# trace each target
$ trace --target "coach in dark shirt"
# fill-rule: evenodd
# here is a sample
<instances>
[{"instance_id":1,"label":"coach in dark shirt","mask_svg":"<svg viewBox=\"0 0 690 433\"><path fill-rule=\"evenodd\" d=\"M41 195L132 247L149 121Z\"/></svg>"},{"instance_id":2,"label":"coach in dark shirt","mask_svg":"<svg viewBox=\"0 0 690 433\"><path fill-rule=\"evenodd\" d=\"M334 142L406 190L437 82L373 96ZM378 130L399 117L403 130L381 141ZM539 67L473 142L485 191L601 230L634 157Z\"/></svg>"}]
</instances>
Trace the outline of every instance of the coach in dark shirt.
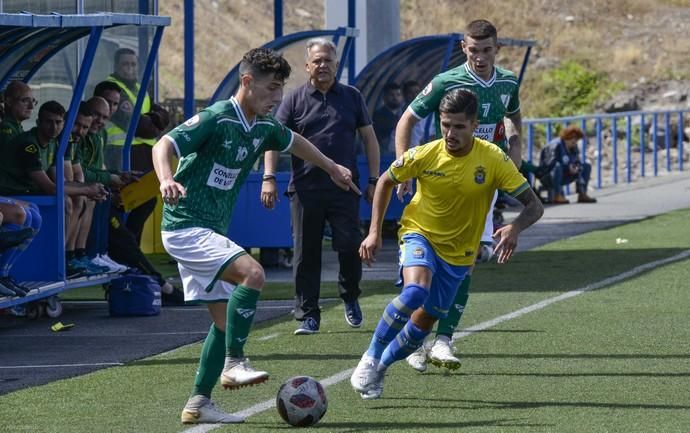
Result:
<instances>
[{"instance_id":1,"label":"coach in dark shirt","mask_svg":"<svg viewBox=\"0 0 690 433\"><path fill-rule=\"evenodd\" d=\"M328 221L332 229L333 248L338 252L339 266L339 293L345 304L345 319L351 327L361 327L362 315L358 302L362 267L358 251L361 240L359 213L359 197L351 191L344 191L338 188L324 171L292 155L292 175L288 189L291 207L294 246L293 269L296 293L295 318L301 322L294 334L299 335L312 334L319 331L320 321L319 297L320 293L322 243L325 222ZM323 154L352 171L355 184L359 181L357 162L357 132L362 139L369 169L365 198L371 203L379 170L379 146L364 101L358 89L335 81L338 66L336 46L329 40L318 38L307 41L307 69L309 81L286 96L275 115L277 119L312 142ZM269 209L274 206L277 195L274 173L278 157L277 152L266 152L261 201Z\"/></svg>"}]
</instances>

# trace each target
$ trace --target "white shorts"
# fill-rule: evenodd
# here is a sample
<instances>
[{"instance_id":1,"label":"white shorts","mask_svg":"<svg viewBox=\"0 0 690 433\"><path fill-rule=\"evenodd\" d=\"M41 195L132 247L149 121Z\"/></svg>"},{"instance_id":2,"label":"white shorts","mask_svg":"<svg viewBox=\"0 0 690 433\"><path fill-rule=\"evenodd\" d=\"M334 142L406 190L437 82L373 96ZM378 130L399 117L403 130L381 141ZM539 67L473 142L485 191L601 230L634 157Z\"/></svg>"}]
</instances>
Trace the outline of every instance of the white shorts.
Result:
<instances>
[{"instance_id":1,"label":"white shorts","mask_svg":"<svg viewBox=\"0 0 690 433\"><path fill-rule=\"evenodd\" d=\"M492 201L487 214L485 222L484 231L482 235L480 243L484 243L486 244L493 245L493 234L494 230L493 223L493 216L494 206L496 202L498 194L497 189L494 193Z\"/></svg>"},{"instance_id":2,"label":"white shorts","mask_svg":"<svg viewBox=\"0 0 690 433\"><path fill-rule=\"evenodd\" d=\"M220 280L219 278L224 269L234 260L241 255L246 254L245 250L227 238L207 228L194 227L172 231L162 231L162 239L164 247L170 256L177 261L179 271L183 285L185 301L189 303L206 303L228 301L236 285Z\"/></svg>"}]
</instances>

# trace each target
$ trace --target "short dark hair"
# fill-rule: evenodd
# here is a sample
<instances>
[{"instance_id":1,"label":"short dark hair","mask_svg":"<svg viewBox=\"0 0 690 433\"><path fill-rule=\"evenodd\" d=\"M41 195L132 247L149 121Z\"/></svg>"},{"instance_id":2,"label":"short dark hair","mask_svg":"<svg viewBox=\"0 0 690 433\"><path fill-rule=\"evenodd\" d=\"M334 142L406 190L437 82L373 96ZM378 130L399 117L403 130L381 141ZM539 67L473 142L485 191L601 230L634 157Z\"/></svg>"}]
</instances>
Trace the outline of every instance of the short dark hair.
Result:
<instances>
[{"instance_id":1,"label":"short dark hair","mask_svg":"<svg viewBox=\"0 0 690 433\"><path fill-rule=\"evenodd\" d=\"M120 58L124 55L135 55L136 57L136 53L133 49L129 48L121 48L117 50L116 51L114 55L114 63L117 64L120 60Z\"/></svg>"},{"instance_id":2,"label":"short dark hair","mask_svg":"<svg viewBox=\"0 0 690 433\"><path fill-rule=\"evenodd\" d=\"M288 62L283 58L282 54L271 49L263 48L254 48L247 52L243 57L239 67L240 76L247 74L254 76L262 76L271 75L276 79L284 81L287 80L291 72L291 68Z\"/></svg>"},{"instance_id":3,"label":"short dark hair","mask_svg":"<svg viewBox=\"0 0 690 433\"><path fill-rule=\"evenodd\" d=\"M465 35L477 40L482 40L488 38L492 38L497 41L497 32L496 28L492 23L487 20L482 19L478 19L473 21L468 24Z\"/></svg>"},{"instance_id":4,"label":"short dark hair","mask_svg":"<svg viewBox=\"0 0 690 433\"><path fill-rule=\"evenodd\" d=\"M389 82L385 84L383 88L383 93L385 94L393 90L399 90L402 88L401 87L398 83L394 82Z\"/></svg>"},{"instance_id":5,"label":"short dark hair","mask_svg":"<svg viewBox=\"0 0 690 433\"><path fill-rule=\"evenodd\" d=\"M38 114L38 118L41 119L45 113L57 114L58 115L64 117L66 110L59 102L52 100L46 102L40 106Z\"/></svg>"},{"instance_id":6,"label":"short dark hair","mask_svg":"<svg viewBox=\"0 0 690 433\"><path fill-rule=\"evenodd\" d=\"M469 118L474 118L477 116L478 102L476 95L471 91L464 89L453 89L446 93L442 98L439 107L439 113L464 113Z\"/></svg>"},{"instance_id":7,"label":"short dark hair","mask_svg":"<svg viewBox=\"0 0 690 433\"><path fill-rule=\"evenodd\" d=\"M94 89L93 95L102 97L105 92L112 91L120 93L122 90L119 85L114 82L110 81L103 81L98 83Z\"/></svg>"},{"instance_id":8,"label":"short dark hair","mask_svg":"<svg viewBox=\"0 0 690 433\"><path fill-rule=\"evenodd\" d=\"M407 91L409 89L413 87L421 87L421 86L418 81L414 80L408 80L403 83L402 88L403 91Z\"/></svg>"},{"instance_id":9,"label":"short dark hair","mask_svg":"<svg viewBox=\"0 0 690 433\"><path fill-rule=\"evenodd\" d=\"M85 101L81 101L79 106L78 113L80 115L88 117L92 117L94 113L93 112L93 111L88 105Z\"/></svg>"}]
</instances>

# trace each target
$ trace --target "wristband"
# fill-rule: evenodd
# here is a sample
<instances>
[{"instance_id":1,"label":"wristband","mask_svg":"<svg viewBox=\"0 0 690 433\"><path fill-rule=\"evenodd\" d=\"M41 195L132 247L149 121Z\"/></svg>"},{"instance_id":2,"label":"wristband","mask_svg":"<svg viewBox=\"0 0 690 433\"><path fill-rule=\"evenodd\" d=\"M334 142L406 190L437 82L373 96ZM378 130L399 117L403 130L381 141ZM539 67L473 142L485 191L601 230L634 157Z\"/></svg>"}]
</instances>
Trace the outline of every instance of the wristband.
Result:
<instances>
[{"instance_id":1,"label":"wristband","mask_svg":"<svg viewBox=\"0 0 690 433\"><path fill-rule=\"evenodd\" d=\"M368 184L373 185L375 185L377 183L378 179L378 177L369 177L368 180Z\"/></svg>"},{"instance_id":2,"label":"wristband","mask_svg":"<svg viewBox=\"0 0 690 433\"><path fill-rule=\"evenodd\" d=\"M274 181L276 180L276 176L272 174L265 174L262 176L262 180L265 181L273 180Z\"/></svg>"}]
</instances>

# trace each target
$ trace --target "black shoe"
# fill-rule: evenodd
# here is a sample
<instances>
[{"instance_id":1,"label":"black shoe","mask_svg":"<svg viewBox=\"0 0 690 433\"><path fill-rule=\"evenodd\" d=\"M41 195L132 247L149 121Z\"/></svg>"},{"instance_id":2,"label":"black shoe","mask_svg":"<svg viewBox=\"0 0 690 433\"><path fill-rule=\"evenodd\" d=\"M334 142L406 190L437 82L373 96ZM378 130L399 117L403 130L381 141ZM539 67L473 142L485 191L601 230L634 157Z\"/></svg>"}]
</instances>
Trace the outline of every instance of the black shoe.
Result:
<instances>
[{"instance_id":1,"label":"black shoe","mask_svg":"<svg viewBox=\"0 0 690 433\"><path fill-rule=\"evenodd\" d=\"M26 296L31 289L25 287L18 284L10 277L1 277L0 282L3 286L11 290L18 296L22 297Z\"/></svg>"},{"instance_id":2,"label":"black shoe","mask_svg":"<svg viewBox=\"0 0 690 433\"><path fill-rule=\"evenodd\" d=\"M184 294L178 287L174 287L172 292L169 294L161 292L161 298L163 306L185 306Z\"/></svg>"},{"instance_id":3,"label":"black shoe","mask_svg":"<svg viewBox=\"0 0 690 433\"><path fill-rule=\"evenodd\" d=\"M357 328L361 327L363 319L362 312L359 304L357 300L350 303L345 303L345 319L347 323L350 327Z\"/></svg>"},{"instance_id":4,"label":"black shoe","mask_svg":"<svg viewBox=\"0 0 690 433\"><path fill-rule=\"evenodd\" d=\"M0 230L0 252L3 252L9 249L21 244L25 241L30 238L34 235L34 231L31 227L27 227L19 230L8 231L4 230Z\"/></svg>"}]
</instances>

